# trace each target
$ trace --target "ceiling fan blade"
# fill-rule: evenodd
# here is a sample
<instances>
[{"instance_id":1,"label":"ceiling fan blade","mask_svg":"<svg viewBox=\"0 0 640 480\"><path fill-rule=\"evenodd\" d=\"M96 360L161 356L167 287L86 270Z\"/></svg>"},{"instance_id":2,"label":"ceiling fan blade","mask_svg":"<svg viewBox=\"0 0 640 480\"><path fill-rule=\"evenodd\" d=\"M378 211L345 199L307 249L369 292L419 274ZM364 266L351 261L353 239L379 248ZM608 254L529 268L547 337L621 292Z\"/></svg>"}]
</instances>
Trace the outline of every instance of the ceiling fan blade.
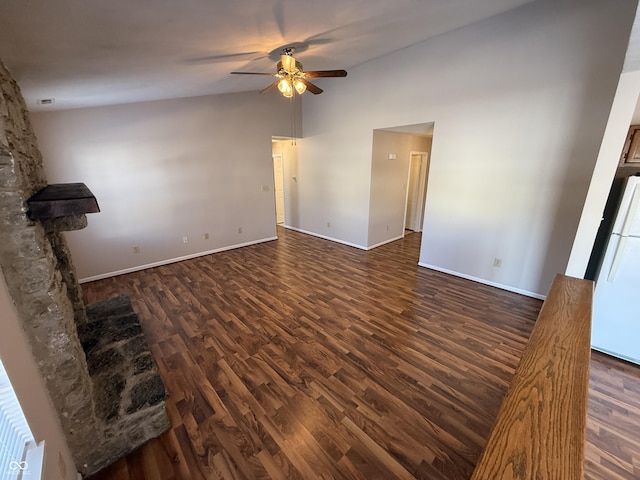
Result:
<instances>
[{"instance_id":1,"label":"ceiling fan blade","mask_svg":"<svg viewBox=\"0 0 640 480\"><path fill-rule=\"evenodd\" d=\"M302 81L307 88L307 92L308 91L316 95L321 93L324 91L323 90L314 84L310 82L304 78L299 79Z\"/></svg>"},{"instance_id":2,"label":"ceiling fan blade","mask_svg":"<svg viewBox=\"0 0 640 480\"><path fill-rule=\"evenodd\" d=\"M309 71L305 72L305 77L309 78L332 77L346 77L347 75L346 70L325 70L323 71Z\"/></svg>"},{"instance_id":3,"label":"ceiling fan blade","mask_svg":"<svg viewBox=\"0 0 640 480\"><path fill-rule=\"evenodd\" d=\"M277 86L280 80L277 80L271 84L261 91L260 90L260 94L268 93L275 89Z\"/></svg>"},{"instance_id":4,"label":"ceiling fan blade","mask_svg":"<svg viewBox=\"0 0 640 480\"><path fill-rule=\"evenodd\" d=\"M186 59L185 62L192 64L196 64L217 63L226 62L241 61L243 58L253 56L260 54L264 55L264 52L253 51L252 52L248 52L225 54L204 56ZM256 60L262 57L258 57L251 60Z\"/></svg>"},{"instance_id":5,"label":"ceiling fan blade","mask_svg":"<svg viewBox=\"0 0 640 480\"><path fill-rule=\"evenodd\" d=\"M273 73L259 72L243 72L233 71L235 72L230 72L231 74L235 74L254 75L263 75L274 76L274 74Z\"/></svg>"}]
</instances>

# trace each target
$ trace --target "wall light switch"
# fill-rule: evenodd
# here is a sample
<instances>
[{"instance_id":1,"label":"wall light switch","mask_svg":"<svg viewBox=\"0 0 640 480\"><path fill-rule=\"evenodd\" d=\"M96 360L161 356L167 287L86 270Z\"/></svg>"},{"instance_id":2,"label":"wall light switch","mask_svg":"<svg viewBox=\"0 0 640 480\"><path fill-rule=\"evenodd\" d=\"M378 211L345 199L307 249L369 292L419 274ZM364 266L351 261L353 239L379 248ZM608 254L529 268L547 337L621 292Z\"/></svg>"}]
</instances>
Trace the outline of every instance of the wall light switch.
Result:
<instances>
[{"instance_id":1,"label":"wall light switch","mask_svg":"<svg viewBox=\"0 0 640 480\"><path fill-rule=\"evenodd\" d=\"M264 192L268 192L270 189L269 185L262 185L262 191Z\"/></svg>"},{"instance_id":2,"label":"wall light switch","mask_svg":"<svg viewBox=\"0 0 640 480\"><path fill-rule=\"evenodd\" d=\"M398 157L397 156L395 153L391 153L388 155L388 159L390 160L394 160Z\"/></svg>"}]
</instances>

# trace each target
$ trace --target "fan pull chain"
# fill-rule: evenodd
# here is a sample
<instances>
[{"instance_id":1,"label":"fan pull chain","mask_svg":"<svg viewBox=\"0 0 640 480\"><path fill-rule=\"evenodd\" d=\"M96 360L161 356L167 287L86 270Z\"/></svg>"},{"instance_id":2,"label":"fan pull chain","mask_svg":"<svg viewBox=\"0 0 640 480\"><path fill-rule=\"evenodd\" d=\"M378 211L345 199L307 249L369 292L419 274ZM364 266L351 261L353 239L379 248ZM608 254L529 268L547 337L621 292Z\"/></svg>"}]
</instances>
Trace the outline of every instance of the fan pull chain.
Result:
<instances>
[{"instance_id":1,"label":"fan pull chain","mask_svg":"<svg viewBox=\"0 0 640 480\"><path fill-rule=\"evenodd\" d=\"M291 107L291 144L292 146L296 146L296 142L295 117L295 106L294 101L295 95L296 94L292 95L290 99Z\"/></svg>"}]
</instances>

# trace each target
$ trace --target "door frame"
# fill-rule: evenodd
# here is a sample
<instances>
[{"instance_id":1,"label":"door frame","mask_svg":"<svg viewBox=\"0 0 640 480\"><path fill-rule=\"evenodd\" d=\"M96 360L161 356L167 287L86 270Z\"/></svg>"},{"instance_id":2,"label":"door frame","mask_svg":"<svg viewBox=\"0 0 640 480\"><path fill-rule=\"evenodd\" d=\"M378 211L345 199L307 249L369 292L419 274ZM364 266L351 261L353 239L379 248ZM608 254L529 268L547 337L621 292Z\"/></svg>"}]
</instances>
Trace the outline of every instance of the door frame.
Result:
<instances>
[{"instance_id":1,"label":"door frame","mask_svg":"<svg viewBox=\"0 0 640 480\"><path fill-rule=\"evenodd\" d=\"M284 155L281 153L272 153L272 163L274 174L274 191L275 213L276 224L279 224L278 219L278 201L277 192L278 190L277 185L279 181L282 188L282 194L283 198L282 205L282 224L286 223L285 193L284 184ZM275 164L274 164L276 157L279 157L281 166L280 173L280 178L277 178Z\"/></svg>"},{"instance_id":2,"label":"door frame","mask_svg":"<svg viewBox=\"0 0 640 480\"><path fill-rule=\"evenodd\" d=\"M406 186L405 205L403 219L403 237L407 226L406 217L408 205L409 193L409 186L411 177L413 158L415 156L421 156L421 162L418 183L418 205L416 213L418 225L418 229L414 230L416 232L422 232L424 211L425 204L426 182L429 158L429 152L421 151L410 151L409 156L407 177Z\"/></svg>"}]
</instances>

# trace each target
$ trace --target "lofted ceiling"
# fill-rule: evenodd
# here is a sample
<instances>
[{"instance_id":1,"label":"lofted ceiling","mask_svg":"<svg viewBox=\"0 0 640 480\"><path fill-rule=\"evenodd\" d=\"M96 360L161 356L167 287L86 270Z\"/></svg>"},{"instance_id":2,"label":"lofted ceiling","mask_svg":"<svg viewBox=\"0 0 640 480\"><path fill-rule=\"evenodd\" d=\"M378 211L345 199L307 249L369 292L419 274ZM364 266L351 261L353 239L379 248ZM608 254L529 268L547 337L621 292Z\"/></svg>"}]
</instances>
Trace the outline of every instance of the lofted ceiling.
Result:
<instances>
[{"instance_id":1,"label":"lofted ceiling","mask_svg":"<svg viewBox=\"0 0 640 480\"><path fill-rule=\"evenodd\" d=\"M297 59L309 70L349 68L435 36L520 6L532 0L179 0L1 0L0 5L0 57L19 83L30 110L60 109L253 90L258 90L268 85L268 77L229 75L230 71L275 71L275 63L284 46L295 45ZM318 80L324 89L339 88L339 80ZM54 105L38 105L37 99L54 98Z\"/></svg>"}]
</instances>

